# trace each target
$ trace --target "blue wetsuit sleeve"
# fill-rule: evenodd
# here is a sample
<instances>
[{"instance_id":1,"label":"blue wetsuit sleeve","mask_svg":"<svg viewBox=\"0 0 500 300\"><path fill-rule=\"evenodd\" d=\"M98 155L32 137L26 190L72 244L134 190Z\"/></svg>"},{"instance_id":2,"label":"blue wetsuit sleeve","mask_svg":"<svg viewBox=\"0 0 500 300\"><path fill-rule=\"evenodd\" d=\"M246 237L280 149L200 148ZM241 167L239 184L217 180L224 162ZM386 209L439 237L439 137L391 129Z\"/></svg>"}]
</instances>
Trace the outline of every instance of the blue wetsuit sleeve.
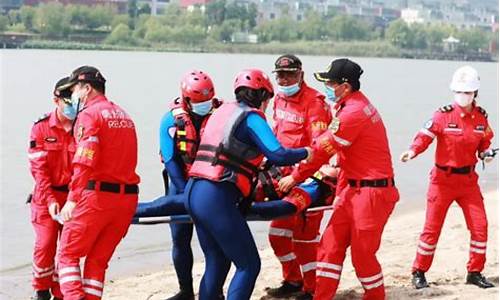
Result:
<instances>
[{"instance_id":1,"label":"blue wetsuit sleeve","mask_svg":"<svg viewBox=\"0 0 500 300\"><path fill-rule=\"evenodd\" d=\"M262 117L255 113L250 113L245 121L249 136L252 141L263 153L268 159L272 163L279 166L284 165L292 165L307 157L307 151L303 148L292 149L290 148L284 148L275 137L271 129L267 123Z\"/></svg>"},{"instance_id":2,"label":"blue wetsuit sleeve","mask_svg":"<svg viewBox=\"0 0 500 300\"><path fill-rule=\"evenodd\" d=\"M175 151L175 143L174 139L175 131L175 119L172 112L167 112L163 117L160 124L159 137L160 135L160 151L163 159L164 165L172 182L176 186L177 191L182 192L186 184L186 180L183 173L183 169L178 160L174 159Z\"/></svg>"}]
</instances>

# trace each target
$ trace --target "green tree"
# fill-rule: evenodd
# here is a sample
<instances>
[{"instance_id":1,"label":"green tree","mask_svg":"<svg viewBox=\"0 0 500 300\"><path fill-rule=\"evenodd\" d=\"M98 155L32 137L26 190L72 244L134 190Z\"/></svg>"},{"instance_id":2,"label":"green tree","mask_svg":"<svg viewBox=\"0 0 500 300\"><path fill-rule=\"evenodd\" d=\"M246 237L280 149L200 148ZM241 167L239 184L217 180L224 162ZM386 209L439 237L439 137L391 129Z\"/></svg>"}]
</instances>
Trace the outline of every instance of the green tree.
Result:
<instances>
[{"instance_id":1,"label":"green tree","mask_svg":"<svg viewBox=\"0 0 500 300\"><path fill-rule=\"evenodd\" d=\"M147 14L145 15L150 15L151 13L151 6L147 3L142 3L139 8L138 11L138 15Z\"/></svg>"},{"instance_id":2,"label":"green tree","mask_svg":"<svg viewBox=\"0 0 500 300\"><path fill-rule=\"evenodd\" d=\"M132 30L133 29L135 28L135 24L136 18L138 14L138 9L137 0L128 0L127 4L127 9L129 17L129 26Z\"/></svg>"},{"instance_id":3,"label":"green tree","mask_svg":"<svg viewBox=\"0 0 500 300\"><path fill-rule=\"evenodd\" d=\"M128 25L123 24L119 24L108 36L105 41L106 43L116 45L131 45L135 44L133 39L131 35L131 31L128 26Z\"/></svg>"},{"instance_id":4,"label":"green tree","mask_svg":"<svg viewBox=\"0 0 500 300\"><path fill-rule=\"evenodd\" d=\"M420 24L413 24L413 25L409 27L412 32L413 39L411 43L411 47L417 49L426 49L428 45L427 44L427 35L425 26L424 26Z\"/></svg>"},{"instance_id":5,"label":"green tree","mask_svg":"<svg viewBox=\"0 0 500 300\"><path fill-rule=\"evenodd\" d=\"M233 19L229 20L225 20L221 25L213 25L209 33L209 37L214 40L216 41L223 42L230 42L233 34L241 29L241 21Z\"/></svg>"},{"instance_id":6,"label":"green tree","mask_svg":"<svg viewBox=\"0 0 500 300\"><path fill-rule=\"evenodd\" d=\"M282 18L268 21L258 26L255 30L258 36L259 41L266 42L274 41L287 42L298 38L298 26L297 22L287 17Z\"/></svg>"},{"instance_id":7,"label":"green tree","mask_svg":"<svg viewBox=\"0 0 500 300\"><path fill-rule=\"evenodd\" d=\"M8 17L4 15L0 15L0 32L2 32L6 31L10 23L9 19Z\"/></svg>"},{"instance_id":8,"label":"green tree","mask_svg":"<svg viewBox=\"0 0 500 300\"><path fill-rule=\"evenodd\" d=\"M21 20L24 25L25 29L32 30L34 25L34 20L36 12L36 10L34 7L30 6L23 5L20 9L20 14Z\"/></svg>"},{"instance_id":9,"label":"green tree","mask_svg":"<svg viewBox=\"0 0 500 300\"><path fill-rule=\"evenodd\" d=\"M96 29L102 27L110 27L112 22L114 13L113 9L109 6L102 5L98 5L91 8L88 14L87 28L92 29Z\"/></svg>"},{"instance_id":10,"label":"green tree","mask_svg":"<svg viewBox=\"0 0 500 300\"><path fill-rule=\"evenodd\" d=\"M443 39L444 39L453 33L454 29L453 28L449 26L445 26L436 24L437 25L431 25L426 27L427 44L430 49L433 50L438 51L442 49L443 43Z\"/></svg>"},{"instance_id":11,"label":"green tree","mask_svg":"<svg viewBox=\"0 0 500 300\"><path fill-rule=\"evenodd\" d=\"M388 41L397 46L404 48L410 48L412 45L413 36L412 32L406 23L403 20L399 19L390 23L388 28L387 28L385 37Z\"/></svg>"},{"instance_id":12,"label":"green tree","mask_svg":"<svg viewBox=\"0 0 500 300\"><path fill-rule=\"evenodd\" d=\"M111 27L112 30L116 28L119 24L128 24L128 19L129 19L128 15L124 14L120 14L118 15L114 15L112 16Z\"/></svg>"},{"instance_id":13,"label":"green tree","mask_svg":"<svg viewBox=\"0 0 500 300\"><path fill-rule=\"evenodd\" d=\"M371 30L369 25L364 21L356 19L355 17L343 15L333 17L328 23L329 36L334 39L343 40L367 40L370 36Z\"/></svg>"},{"instance_id":14,"label":"green tree","mask_svg":"<svg viewBox=\"0 0 500 300\"><path fill-rule=\"evenodd\" d=\"M206 38L206 33L204 28L200 26L182 25L177 27L173 28L173 32L172 39L176 42L184 44L195 45L202 43Z\"/></svg>"},{"instance_id":15,"label":"green tree","mask_svg":"<svg viewBox=\"0 0 500 300\"><path fill-rule=\"evenodd\" d=\"M217 1L210 2L206 5L206 9L205 12L207 19L207 25L210 25L221 24L224 22L225 18L225 11L226 1L224 0L215 0Z\"/></svg>"},{"instance_id":16,"label":"green tree","mask_svg":"<svg viewBox=\"0 0 500 300\"><path fill-rule=\"evenodd\" d=\"M300 25L302 38L306 40L320 40L327 35L327 29L324 22L319 14L311 10L306 13L306 18Z\"/></svg>"},{"instance_id":17,"label":"green tree","mask_svg":"<svg viewBox=\"0 0 500 300\"><path fill-rule=\"evenodd\" d=\"M63 37L67 35L70 30L69 18L65 12L62 4L58 3L48 3L46 4L41 4L38 8L35 15L34 24L35 29L43 35L51 37Z\"/></svg>"},{"instance_id":18,"label":"green tree","mask_svg":"<svg viewBox=\"0 0 500 300\"><path fill-rule=\"evenodd\" d=\"M487 32L484 31L479 28L471 28L473 29L463 30L458 32L457 37L461 42L461 44L464 50L472 51L485 50L488 48L488 43L490 39Z\"/></svg>"}]
</instances>

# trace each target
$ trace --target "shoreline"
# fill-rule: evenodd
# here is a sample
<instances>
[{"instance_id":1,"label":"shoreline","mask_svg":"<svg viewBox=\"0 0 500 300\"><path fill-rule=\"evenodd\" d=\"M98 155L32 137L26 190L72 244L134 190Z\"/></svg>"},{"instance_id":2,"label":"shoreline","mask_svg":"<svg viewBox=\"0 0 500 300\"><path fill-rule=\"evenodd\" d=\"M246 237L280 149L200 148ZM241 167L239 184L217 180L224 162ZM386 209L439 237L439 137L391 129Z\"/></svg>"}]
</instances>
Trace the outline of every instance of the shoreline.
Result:
<instances>
[{"instance_id":1,"label":"shoreline","mask_svg":"<svg viewBox=\"0 0 500 300\"><path fill-rule=\"evenodd\" d=\"M318 41L309 42L301 41L282 43L274 42L259 44L247 44L211 42L198 45L176 44L126 45L99 44L60 40L39 40L33 39L7 49L28 49L51 50L78 50L101 51L116 51L174 53L172 52L191 53L211 53L234 54L271 54L294 53L298 55L325 56L339 56L381 58L415 59L422 60L457 61L491 62L498 63L498 57L488 53L463 53L427 51L402 49L383 41L368 41L338 42L334 43Z\"/></svg>"},{"instance_id":2,"label":"shoreline","mask_svg":"<svg viewBox=\"0 0 500 300\"><path fill-rule=\"evenodd\" d=\"M379 259L383 267L386 289L388 299L470 299L474 298L483 299L498 299L498 201L498 191L489 191L484 194L489 223L489 234L487 260L484 272L485 276L496 284L495 288L484 290L465 284L465 266L468 255L469 236L461 210L456 203L451 206L445 223L436 254L433 266L429 271L427 276L431 287L423 290L416 290L411 287L410 267L416 250L417 239L424 221L424 209L400 210L396 211L386 226L381 247L378 253ZM165 270L153 272L141 272L135 275L109 280L105 288L105 299L114 300L137 299L163 299L175 293L177 289L177 281L174 269L170 262ZM264 287L278 285L281 279L280 267L278 262L269 246L258 246L261 257L262 267L251 299L259 299L265 294ZM362 295L362 289L357 280L348 254L345 261L341 281L336 299L359 299ZM195 259L193 274L196 290L202 275L204 266L203 259ZM228 277L232 277L235 268L233 266ZM226 280L226 290L230 280Z\"/></svg>"}]
</instances>

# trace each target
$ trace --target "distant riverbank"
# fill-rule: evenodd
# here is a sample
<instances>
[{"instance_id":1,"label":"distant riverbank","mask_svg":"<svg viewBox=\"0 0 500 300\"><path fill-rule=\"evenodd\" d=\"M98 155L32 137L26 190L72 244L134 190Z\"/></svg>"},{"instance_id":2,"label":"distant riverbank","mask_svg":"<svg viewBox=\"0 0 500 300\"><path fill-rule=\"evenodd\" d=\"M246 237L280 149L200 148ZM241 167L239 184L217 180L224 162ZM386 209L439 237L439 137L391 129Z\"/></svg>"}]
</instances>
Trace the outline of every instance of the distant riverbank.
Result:
<instances>
[{"instance_id":1,"label":"distant riverbank","mask_svg":"<svg viewBox=\"0 0 500 300\"><path fill-rule=\"evenodd\" d=\"M421 51L401 49L385 41L328 42L312 41L301 41L284 43L280 42L275 42L255 44L243 44L231 43L209 42L197 45L175 44L161 44L139 45L134 46L126 45L114 45L102 43L88 43L58 40L46 40L28 39L22 43L12 46L17 48L36 49L93 50L147 51L156 52L226 53L267 54L273 54L292 53L304 55L342 56L357 57L383 57L398 58L444 60L473 61L498 61L498 57L493 57L490 53L480 52L466 53Z\"/></svg>"}]
</instances>

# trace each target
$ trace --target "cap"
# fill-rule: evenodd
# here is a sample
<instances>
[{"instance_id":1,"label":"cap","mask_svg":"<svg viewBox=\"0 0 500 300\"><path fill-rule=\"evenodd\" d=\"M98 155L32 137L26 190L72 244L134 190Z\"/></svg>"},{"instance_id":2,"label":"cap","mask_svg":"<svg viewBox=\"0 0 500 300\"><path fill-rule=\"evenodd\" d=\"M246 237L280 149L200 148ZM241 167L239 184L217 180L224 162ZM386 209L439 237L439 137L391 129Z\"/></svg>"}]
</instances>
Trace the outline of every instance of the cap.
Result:
<instances>
[{"instance_id":1,"label":"cap","mask_svg":"<svg viewBox=\"0 0 500 300\"><path fill-rule=\"evenodd\" d=\"M294 72L302 69L302 63L299 58L294 55L290 54L286 54L281 56L276 60L275 65L275 69L273 73L282 71L287 72Z\"/></svg>"},{"instance_id":2,"label":"cap","mask_svg":"<svg viewBox=\"0 0 500 300\"><path fill-rule=\"evenodd\" d=\"M319 81L324 82L330 81L347 82L351 84L354 83L359 83L359 79L363 71L360 66L356 63L346 58L333 60L330 65L328 71L324 72L320 72L314 73L314 77Z\"/></svg>"},{"instance_id":3,"label":"cap","mask_svg":"<svg viewBox=\"0 0 500 300\"><path fill-rule=\"evenodd\" d=\"M62 86L60 89L66 89L74 85L79 82L99 82L105 84L106 80L97 68L90 66L81 66L73 71L69 77L67 84Z\"/></svg>"},{"instance_id":4,"label":"cap","mask_svg":"<svg viewBox=\"0 0 500 300\"><path fill-rule=\"evenodd\" d=\"M61 88L67 85L69 80L69 77L64 77L57 82L54 88L54 92L53 93L55 97L62 98L71 98L71 91L68 87L66 88Z\"/></svg>"}]
</instances>

